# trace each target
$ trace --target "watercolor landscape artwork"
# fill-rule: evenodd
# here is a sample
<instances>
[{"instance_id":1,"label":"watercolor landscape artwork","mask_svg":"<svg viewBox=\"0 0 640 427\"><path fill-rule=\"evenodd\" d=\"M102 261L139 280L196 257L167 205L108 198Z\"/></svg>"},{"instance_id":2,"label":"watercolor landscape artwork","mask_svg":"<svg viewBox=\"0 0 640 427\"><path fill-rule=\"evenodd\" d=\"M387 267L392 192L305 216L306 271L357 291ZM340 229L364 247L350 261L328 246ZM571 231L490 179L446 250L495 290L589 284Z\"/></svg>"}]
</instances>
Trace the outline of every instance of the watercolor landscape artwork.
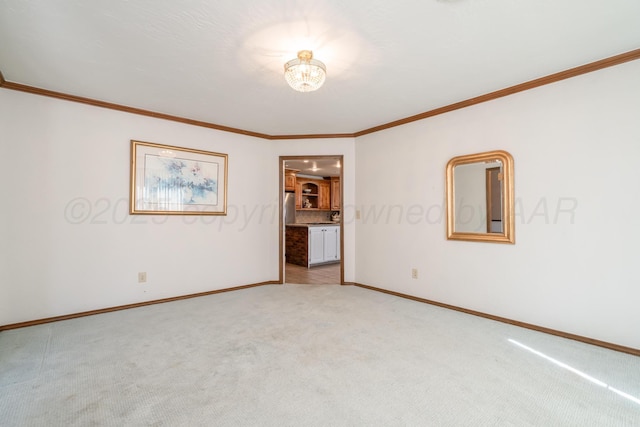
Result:
<instances>
[{"instance_id":1,"label":"watercolor landscape artwork","mask_svg":"<svg viewBox=\"0 0 640 427\"><path fill-rule=\"evenodd\" d=\"M187 214L226 214L226 168L227 156L223 154L136 141L132 141L131 206L130 213Z\"/></svg>"},{"instance_id":2,"label":"watercolor landscape artwork","mask_svg":"<svg viewBox=\"0 0 640 427\"><path fill-rule=\"evenodd\" d=\"M161 207L170 207L170 204L176 203L180 205L208 205L215 206L218 202L217 191L218 173L219 169L217 163L195 161L176 158L169 158L153 155L145 155L145 193L142 198L148 203L155 204Z\"/></svg>"}]
</instances>

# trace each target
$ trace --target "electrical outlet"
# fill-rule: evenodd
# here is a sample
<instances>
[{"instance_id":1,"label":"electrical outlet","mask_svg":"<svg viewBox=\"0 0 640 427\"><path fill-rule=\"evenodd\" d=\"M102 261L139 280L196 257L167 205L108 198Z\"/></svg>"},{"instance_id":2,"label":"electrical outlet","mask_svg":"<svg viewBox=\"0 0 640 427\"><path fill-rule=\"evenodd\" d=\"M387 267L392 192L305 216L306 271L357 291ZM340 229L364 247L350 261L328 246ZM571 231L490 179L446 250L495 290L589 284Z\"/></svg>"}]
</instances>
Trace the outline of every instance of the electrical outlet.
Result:
<instances>
[{"instance_id":1,"label":"electrical outlet","mask_svg":"<svg viewBox=\"0 0 640 427\"><path fill-rule=\"evenodd\" d=\"M418 277L418 270L416 268L412 268L411 273L412 280L413 279L417 279Z\"/></svg>"},{"instance_id":2,"label":"electrical outlet","mask_svg":"<svg viewBox=\"0 0 640 427\"><path fill-rule=\"evenodd\" d=\"M139 272L138 275L138 283L146 283L147 279L147 273L145 272Z\"/></svg>"}]
</instances>

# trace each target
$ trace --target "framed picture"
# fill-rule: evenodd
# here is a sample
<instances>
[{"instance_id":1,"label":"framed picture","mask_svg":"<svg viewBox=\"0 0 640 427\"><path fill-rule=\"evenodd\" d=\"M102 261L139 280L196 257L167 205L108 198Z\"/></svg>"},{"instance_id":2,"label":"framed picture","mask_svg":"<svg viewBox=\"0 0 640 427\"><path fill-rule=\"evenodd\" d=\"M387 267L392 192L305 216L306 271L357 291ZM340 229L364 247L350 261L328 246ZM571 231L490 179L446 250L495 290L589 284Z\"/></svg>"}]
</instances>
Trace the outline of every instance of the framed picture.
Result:
<instances>
[{"instance_id":1,"label":"framed picture","mask_svg":"<svg viewBox=\"0 0 640 427\"><path fill-rule=\"evenodd\" d=\"M227 168L228 156L225 154L131 140L130 214L195 215L226 215L227 197Z\"/></svg>"}]
</instances>

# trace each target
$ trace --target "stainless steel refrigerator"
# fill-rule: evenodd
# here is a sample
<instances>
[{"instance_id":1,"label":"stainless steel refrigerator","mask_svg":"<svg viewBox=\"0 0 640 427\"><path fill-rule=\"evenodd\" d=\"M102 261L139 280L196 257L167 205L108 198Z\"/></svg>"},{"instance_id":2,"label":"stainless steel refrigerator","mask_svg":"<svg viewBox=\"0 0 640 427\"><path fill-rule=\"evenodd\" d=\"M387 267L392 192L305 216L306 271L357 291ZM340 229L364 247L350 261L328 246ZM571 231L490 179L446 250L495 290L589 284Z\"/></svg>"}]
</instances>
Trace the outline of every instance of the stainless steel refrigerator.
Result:
<instances>
[{"instance_id":1,"label":"stainless steel refrigerator","mask_svg":"<svg viewBox=\"0 0 640 427\"><path fill-rule=\"evenodd\" d=\"M295 223L295 193L291 192L285 192L284 197L284 210L283 208L284 216L284 224L291 224Z\"/></svg>"}]
</instances>

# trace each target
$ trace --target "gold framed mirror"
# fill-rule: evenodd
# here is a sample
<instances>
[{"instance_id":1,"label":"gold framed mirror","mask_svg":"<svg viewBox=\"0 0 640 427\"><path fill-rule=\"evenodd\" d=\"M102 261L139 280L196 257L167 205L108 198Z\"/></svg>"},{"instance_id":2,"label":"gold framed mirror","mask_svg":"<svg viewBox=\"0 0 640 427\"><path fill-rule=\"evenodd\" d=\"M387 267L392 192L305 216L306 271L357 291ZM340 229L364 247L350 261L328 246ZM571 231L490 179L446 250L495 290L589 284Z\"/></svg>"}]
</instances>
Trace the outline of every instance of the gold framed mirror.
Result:
<instances>
[{"instance_id":1,"label":"gold framed mirror","mask_svg":"<svg viewBox=\"0 0 640 427\"><path fill-rule=\"evenodd\" d=\"M515 244L514 214L513 158L508 152L500 150L454 157L446 165L446 185L447 239L455 240L478 241Z\"/></svg>"}]
</instances>

